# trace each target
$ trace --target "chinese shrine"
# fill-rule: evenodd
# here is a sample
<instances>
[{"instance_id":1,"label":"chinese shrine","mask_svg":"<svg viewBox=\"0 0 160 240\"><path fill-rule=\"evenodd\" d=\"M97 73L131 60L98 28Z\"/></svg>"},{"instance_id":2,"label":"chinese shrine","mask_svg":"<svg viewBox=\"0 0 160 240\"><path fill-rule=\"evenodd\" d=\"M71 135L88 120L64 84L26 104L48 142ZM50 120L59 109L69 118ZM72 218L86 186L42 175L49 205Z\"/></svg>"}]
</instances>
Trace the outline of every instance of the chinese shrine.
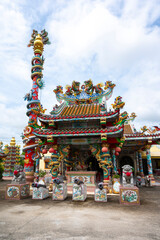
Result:
<instances>
[{"instance_id":1,"label":"chinese shrine","mask_svg":"<svg viewBox=\"0 0 160 240\"><path fill-rule=\"evenodd\" d=\"M126 111L121 112L125 104L122 100L121 96L116 97L112 107L113 110L108 110L107 105L107 100L111 98L115 85L110 81L94 85L91 79L87 80L82 83L75 81L70 85L64 87L59 85L53 91L59 103L54 106L50 114L45 114L45 110L42 106L38 95L39 89L43 88L42 72L44 63L43 50L45 44L50 44L47 31L43 30L39 35L37 31L33 30L32 37L28 46L33 46L34 51L34 55L32 59L31 77L33 83L31 91L25 95L24 99L27 100L27 115L29 118L28 124L24 130L23 139L25 155L25 161L24 170L28 181L33 181L35 171L38 175L39 169L39 162L42 156L45 156L49 151L51 155L49 163L53 180L59 173L67 177L69 184L72 184L77 175L87 183L90 188L94 188L97 181L102 181L108 184L111 174L117 173L117 169L121 169L124 164L131 164L136 172L140 172L142 177L144 175L141 151L146 149L147 159L147 170L153 181L153 174L152 163L149 149L152 144L158 144L160 139L159 129L155 127L154 130L143 127L142 132L136 132L131 126L130 121L134 120L136 116L135 112L129 115ZM145 133L150 130L150 133ZM34 168L34 161L36 166Z\"/></svg>"}]
</instances>

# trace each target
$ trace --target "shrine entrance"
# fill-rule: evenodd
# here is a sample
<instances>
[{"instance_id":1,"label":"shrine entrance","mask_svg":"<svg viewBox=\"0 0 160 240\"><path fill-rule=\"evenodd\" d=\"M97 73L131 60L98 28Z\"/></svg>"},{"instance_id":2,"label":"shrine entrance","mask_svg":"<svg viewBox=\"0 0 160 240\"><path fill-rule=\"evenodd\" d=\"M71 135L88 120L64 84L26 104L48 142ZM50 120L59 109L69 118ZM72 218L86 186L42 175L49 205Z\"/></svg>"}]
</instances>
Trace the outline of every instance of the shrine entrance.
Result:
<instances>
[{"instance_id":1,"label":"shrine entrance","mask_svg":"<svg viewBox=\"0 0 160 240\"><path fill-rule=\"evenodd\" d=\"M99 181L103 181L103 172L102 168L100 168L97 160L93 154L91 153L89 145L82 145L74 146L76 145L71 145L70 148L70 152L69 159L72 160L73 164L72 169L74 171L96 171L97 173L96 180Z\"/></svg>"},{"instance_id":2,"label":"shrine entrance","mask_svg":"<svg viewBox=\"0 0 160 240\"><path fill-rule=\"evenodd\" d=\"M87 170L91 171L95 171L97 172L96 177L96 182L102 182L103 180L103 171L101 167L100 169L98 162L96 158L91 154L91 156L87 159L87 163L89 167L90 168Z\"/></svg>"},{"instance_id":3,"label":"shrine entrance","mask_svg":"<svg viewBox=\"0 0 160 240\"><path fill-rule=\"evenodd\" d=\"M67 183L68 189L72 189L72 186L74 182L74 179L77 178L83 181L87 186L87 191L91 191L91 192L95 189L97 181L98 182L103 181L103 171L99 166L97 159L93 156L92 152L91 152L89 144L84 144L86 145L81 144L83 145L70 145L70 147L69 160L73 162L71 169L65 173L67 178Z\"/></svg>"}]
</instances>

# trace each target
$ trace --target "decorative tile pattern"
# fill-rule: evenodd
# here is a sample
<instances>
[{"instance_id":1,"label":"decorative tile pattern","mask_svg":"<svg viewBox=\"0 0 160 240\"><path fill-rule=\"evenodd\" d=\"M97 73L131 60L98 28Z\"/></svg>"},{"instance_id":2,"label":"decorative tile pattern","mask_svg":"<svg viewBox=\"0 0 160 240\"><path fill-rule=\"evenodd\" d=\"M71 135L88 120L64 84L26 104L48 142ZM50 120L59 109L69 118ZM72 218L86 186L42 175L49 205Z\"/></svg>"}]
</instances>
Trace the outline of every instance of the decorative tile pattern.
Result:
<instances>
[{"instance_id":1,"label":"decorative tile pattern","mask_svg":"<svg viewBox=\"0 0 160 240\"><path fill-rule=\"evenodd\" d=\"M85 184L81 184L81 185L74 184L73 187L73 189L72 200L79 201L85 201L86 197L87 197L87 188Z\"/></svg>"},{"instance_id":2,"label":"decorative tile pattern","mask_svg":"<svg viewBox=\"0 0 160 240\"><path fill-rule=\"evenodd\" d=\"M139 205L140 203L139 193L139 189L136 187L124 187L120 186L120 204L135 205Z\"/></svg>"},{"instance_id":3,"label":"decorative tile pattern","mask_svg":"<svg viewBox=\"0 0 160 240\"><path fill-rule=\"evenodd\" d=\"M18 200L29 197L30 193L30 185L25 183L23 184L8 184L6 187L6 191L5 198L11 200Z\"/></svg>"},{"instance_id":4,"label":"decorative tile pattern","mask_svg":"<svg viewBox=\"0 0 160 240\"><path fill-rule=\"evenodd\" d=\"M101 189L98 188L96 189L95 190L95 196L94 197L96 202L107 202L107 193L106 189L99 190Z\"/></svg>"},{"instance_id":5,"label":"decorative tile pattern","mask_svg":"<svg viewBox=\"0 0 160 240\"><path fill-rule=\"evenodd\" d=\"M65 183L61 183L63 184L53 184L53 189L52 200L65 200L67 196L67 184Z\"/></svg>"},{"instance_id":6,"label":"decorative tile pattern","mask_svg":"<svg viewBox=\"0 0 160 240\"><path fill-rule=\"evenodd\" d=\"M41 187L39 188L33 188L32 200L33 199L44 199L49 197L49 190L46 188Z\"/></svg>"}]
</instances>

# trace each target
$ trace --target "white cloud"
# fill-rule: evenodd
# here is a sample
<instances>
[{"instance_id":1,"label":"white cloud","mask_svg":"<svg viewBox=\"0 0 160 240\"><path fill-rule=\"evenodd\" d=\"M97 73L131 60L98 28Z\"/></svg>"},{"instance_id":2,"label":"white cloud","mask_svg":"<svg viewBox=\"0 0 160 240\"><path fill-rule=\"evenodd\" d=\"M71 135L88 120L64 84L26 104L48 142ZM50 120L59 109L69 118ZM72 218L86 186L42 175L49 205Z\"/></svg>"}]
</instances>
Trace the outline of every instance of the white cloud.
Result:
<instances>
[{"instance_id":1,"label":"white cloud","mask_svg":"<svg viewBox=\"0 0 160 240\"><path fill-rule=\"evenodd\" d=\"M160 4L156 1L143 1L143 4L138 1L124 1L122 5L120 16L113 13L114 5L114 1L109 1L108 5L105 1L72 1L72 4L68 4L65 9L60 9L60 11L50 17L46 25L53 42L51 47L52 51L48 54L48 64L50 67L49 72L55 73L54 79L56 80L57 73L63 85L70 77L70 82L77 77L77 80L82 81L87 79L92 76L95 83L99 81L105 81L109 79L113 80L117 85L116 94L124 97L126 104L126 109L130 112L136 111L140 119L135 121L144 122L155 122L160 113L158 109L158 104L160 100L157 87L160 81L159 72L160 51L159 42L160 32L159 27L153 25L153 23L159 16Z\"/></svg>"}]
</instances>

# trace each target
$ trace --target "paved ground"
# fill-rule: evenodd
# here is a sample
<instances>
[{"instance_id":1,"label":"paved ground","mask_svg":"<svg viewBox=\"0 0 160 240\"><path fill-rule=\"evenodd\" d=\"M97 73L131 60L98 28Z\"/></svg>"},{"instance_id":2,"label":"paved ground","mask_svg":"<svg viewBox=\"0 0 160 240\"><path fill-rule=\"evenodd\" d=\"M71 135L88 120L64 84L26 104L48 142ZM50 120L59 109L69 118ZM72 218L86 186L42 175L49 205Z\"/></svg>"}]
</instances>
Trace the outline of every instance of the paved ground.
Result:
<instances>
[{"instance_id":1,"label":"paved ground","mask_svg":"<svg viewBox=\"0 0 160 240\"><path fill-rule=\"evenodd\" d=\"M144 239L159 240L160 238L160 188L159 186L147 188L144 187L140 189L141 205L139 206L124 206L120 205L118 196L108 196L108 203L98 203L94 202L93 197L89 197L85 202L72 202L71 197L68 197L66 201L60 202L52 201L51 198L44 200L32 200L31 198L19 201L10 201L4 199L4 191L6 182L0 182L0 239L19 240L60 240L58 239L67 240L77 240L102 239L135 240L133 239L140 240Z\"/></svg>"}]
</instances>

